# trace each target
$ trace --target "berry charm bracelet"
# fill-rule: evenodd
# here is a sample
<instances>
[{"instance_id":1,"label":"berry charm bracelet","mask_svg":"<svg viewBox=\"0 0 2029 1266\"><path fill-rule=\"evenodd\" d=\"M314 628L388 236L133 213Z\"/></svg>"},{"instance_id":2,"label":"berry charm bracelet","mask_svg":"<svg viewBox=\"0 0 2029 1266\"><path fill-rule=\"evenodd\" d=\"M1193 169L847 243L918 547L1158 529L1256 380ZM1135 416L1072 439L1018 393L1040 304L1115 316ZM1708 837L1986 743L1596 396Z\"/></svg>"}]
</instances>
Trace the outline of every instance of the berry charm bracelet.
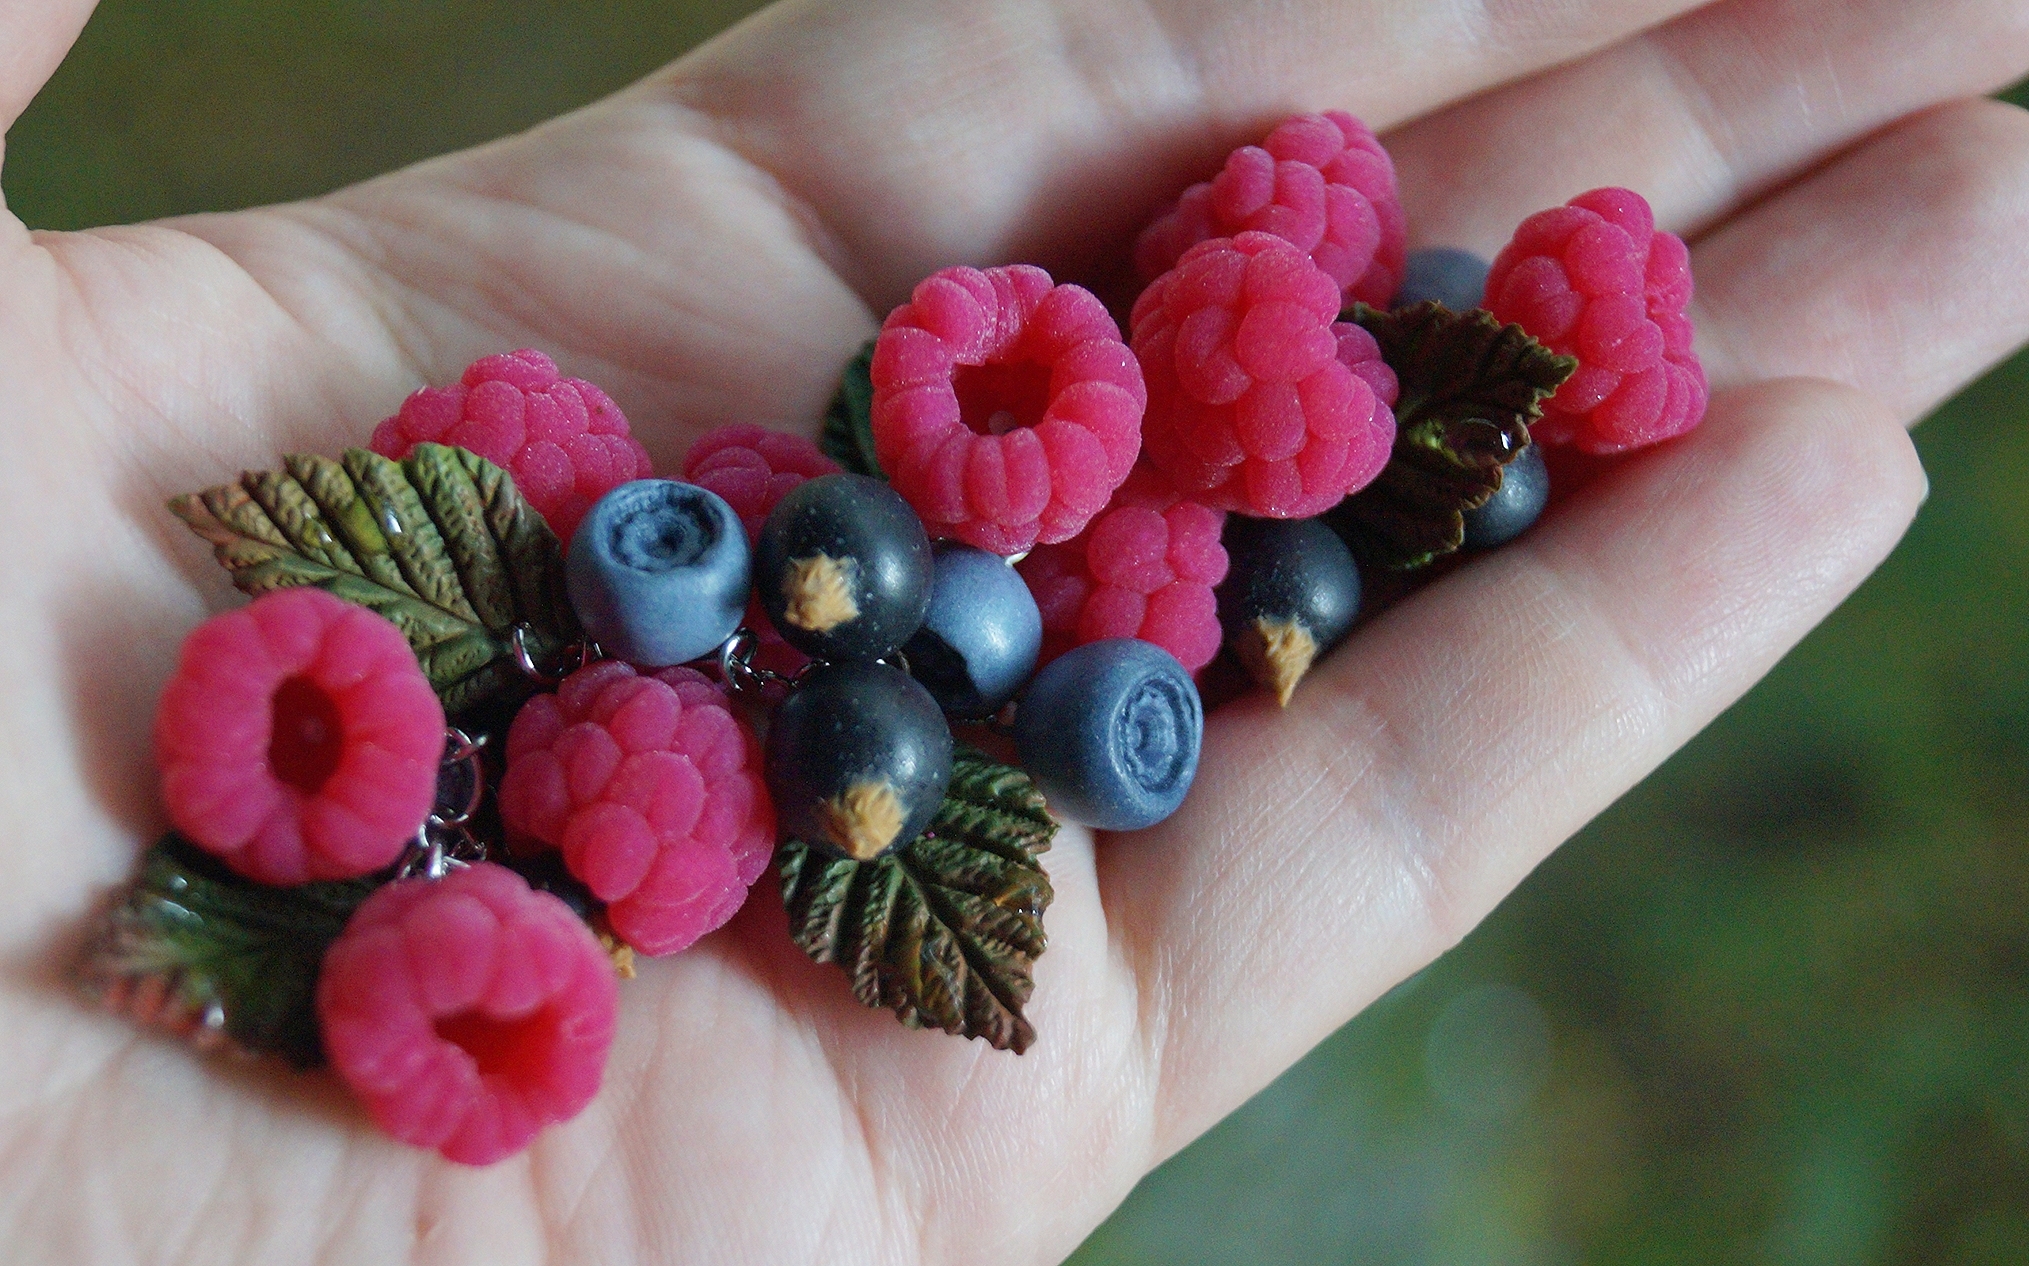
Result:
<instances>
[{"instance_id":1,"label":"berry charm bracelet","mask_svg":"<svg viewBox=\"0 0 2029 1266\"><path fill-rule=\"evenodd\" d=\"M448 388L424 388L342 458L302 455L170 504L253 601L190 632L154 720L167 832L101 920L80 972L101 1005L213 1044L331 1068L390 1136L474 1166L512 1155L596 1096L634 957L678 954L730 921L773 862L797 946L843 968L862 1004L1019 1054L1037 1038L1024 1013L1052 890L1041 861L1061 818L1116 832L1152 826L1183 804L1198 765L1206 703L1258 686L1289 706L1309 668L1354 628L1365 575L1391 592L1529 528L1574 455L1612 455L1682 435L1703 417L1708 389L1691 341L1689 255L1634 192L1600 189L1528 218L1492 264L1455 249L1411 252L1390 157L1363 123L1330 111L1288 119L1155 219L1133 251L1144 285L1123 328L1094 294L1028 266L945 268L920 283L845 371L817 443L748 425L721 426L692 444L677 479L656 477L615 402L533 349L485 357Z\"/></svg>"}]
</instances>

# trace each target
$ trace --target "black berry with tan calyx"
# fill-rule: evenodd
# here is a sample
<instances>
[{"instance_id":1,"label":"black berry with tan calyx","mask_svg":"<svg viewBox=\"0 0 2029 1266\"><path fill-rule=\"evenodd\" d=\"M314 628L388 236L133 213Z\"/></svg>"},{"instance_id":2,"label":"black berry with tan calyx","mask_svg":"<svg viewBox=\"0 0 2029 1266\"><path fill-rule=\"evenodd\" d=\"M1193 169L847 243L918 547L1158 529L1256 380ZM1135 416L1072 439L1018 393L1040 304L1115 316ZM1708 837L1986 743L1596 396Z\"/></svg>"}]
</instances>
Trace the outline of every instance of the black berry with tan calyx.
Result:
<instances>
[{"instance_id":1,"label":"black berry with tan calyx","mask_svg":"<svg viewBox=\"0 0 2029 1266\"><path fill-rule=\"evenodd\" d=\"M841 473L810 480L793 489L771 512L756 540L754 582L762 608L788 643L818 660L870 662L892 654L921 626L930 601L933 565L929 536L912 508L885 483L866 476Z\"/></svg>"},{"instance_id":2,"label":"black berry with tan calyx","mask_svg":"<svg viewBox=\"0 0 2029 1266\"><path fill-rule=\"evenodd\" d=\"M1273 691L1282 705L1287 707L1298 683L1318 658L1338 643L1351 628L1359 608L1361 588L1358 570L1348 549L1335 533L1318 520L1271 520L1231 516L1221 539L1230 559L1228 575L1216 590L1220 623L1227 644L1257 683Z\"/></svg>"},{"instance_id":3,"label":"black berry with tan calyx","mask_svg":"<svg viewBox=\"0 0 2029 1266\"><path fill-rule=\"evenodd\" d=\"M941 804L950 779L954 752L952 735L937 702L924 687L896 668L880 663L834 663L815 668L775 712L767 740L765 774L782 834L838 856L866 862L916 838L929 824Z\"/></svg>"}]
</instances>

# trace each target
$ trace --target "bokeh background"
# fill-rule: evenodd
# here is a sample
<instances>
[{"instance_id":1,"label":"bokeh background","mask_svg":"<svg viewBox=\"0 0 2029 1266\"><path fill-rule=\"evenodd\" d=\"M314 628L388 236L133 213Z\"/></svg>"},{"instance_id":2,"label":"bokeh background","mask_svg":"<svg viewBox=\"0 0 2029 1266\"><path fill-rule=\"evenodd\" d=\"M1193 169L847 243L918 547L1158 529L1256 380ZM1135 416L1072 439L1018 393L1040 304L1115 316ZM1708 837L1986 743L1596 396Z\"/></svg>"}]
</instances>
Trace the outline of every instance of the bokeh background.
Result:
<instances>
[{"instance_id":1,"label":"bokeh background","mask_svg":"<svg viewBox=\"0 0 2029 1266\"><path fill-rule=\"evenodd\" d=\"M1234 1117L1150 1177L1073 1259L1080 1266L1152 1263L1787 1264L2029 1263L2029 561L2029 356L1996 370L1917 433L1933 493L1906 542L1871 581L1743 702L1555 856L1462 945L1359 1017ZM298 197L523 127L623 85L759 5L737 0L105 0L68 63L6 139L7 204L33 227L70 228Z\"/></svg>"}]
</instances>

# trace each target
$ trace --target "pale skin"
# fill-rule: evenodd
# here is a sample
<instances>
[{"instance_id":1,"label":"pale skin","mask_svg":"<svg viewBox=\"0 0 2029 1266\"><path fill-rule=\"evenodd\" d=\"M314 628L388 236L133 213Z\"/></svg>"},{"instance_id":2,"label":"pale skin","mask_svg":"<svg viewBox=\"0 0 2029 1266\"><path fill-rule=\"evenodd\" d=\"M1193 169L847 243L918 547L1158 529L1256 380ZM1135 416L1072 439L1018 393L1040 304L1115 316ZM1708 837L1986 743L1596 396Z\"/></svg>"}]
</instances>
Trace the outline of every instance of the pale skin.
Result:
<instances>
[{"instance_id":1,"label":"pale skin","mask_svg":"<svg viewBox=\"0 0 2029 1266\"><path fill-rule=\"evenodd\" d=\"M1544 856L1743 692L1883 559L1926 489L1905 427L2029 335L2029 117L1974 98L2029 71L2029 6L2008 0L1288 0L1264 6L1131 0L784 4L617 97L524 135L299 205L76 234L38 234L0 218L0 594L0 843L8 881L0 918L0 1241L19 1262L1051 1263L1065 1257L1141 1178L1382 992L1458 940ZM696 433L735 420L809 431L844 359L919 277L944 264L1025 261L1098 282L1152 208L1287 113L1339 106L1390 133L1417 244L1496 249L1522 215L1606 183L1639 188L1694 246L1701 350L1716 388L1710 418L1694 436L1621 464L1516 545L1462 569L1373 621L1317 669L1285 712L1255 695L1211 718L1199 782L1177 818L1133 838L1063 830L1048 866L1058 894L1030 1014L1042 1037L1021 1059L859 1009L836 974L789 947L771 880L727 931L627 982L605 1090L582 1116L496 1167L466 1170L379 1137L331 1079L207 1059L80 1006L64 975L86 915L160 825L146 732L181 633L236 600L203 548L161 510L163 499L289 452L354 445L409 392L489 352L536 345L613 392L664 471ZM0 0L0 124L17 117L88 17L90 0Z\"/></svg>"}]
</instances>

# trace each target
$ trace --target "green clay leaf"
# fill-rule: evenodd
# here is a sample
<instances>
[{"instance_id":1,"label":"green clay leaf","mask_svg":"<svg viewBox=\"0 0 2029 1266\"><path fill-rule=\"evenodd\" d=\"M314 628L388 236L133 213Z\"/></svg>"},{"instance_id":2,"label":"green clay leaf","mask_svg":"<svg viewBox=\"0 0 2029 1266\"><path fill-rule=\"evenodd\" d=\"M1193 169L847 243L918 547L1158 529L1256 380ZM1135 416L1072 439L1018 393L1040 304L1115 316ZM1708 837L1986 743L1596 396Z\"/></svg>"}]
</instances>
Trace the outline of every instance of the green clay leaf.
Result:
<instances>
[{"instance_id":1,"label":"green clay leaf","mask_svg":"<svg viewBox=\"0 0 2029 1266\"><path fill-rule=\"evenodd\" d=\"M248 1051L277 1053L302 1068L323 1062L313 998L324 953L358 905L379 885L373 878L269 888L237 875L172 833L146 853L139 877L106 917L82 964L85 984L105 1005L146 1022L209 1040L227 1039Z\"/></svg>"},{"instance_id":2,"label":"green clay leaf","mask_svg":"<svg viewBox=\"0 0 2029 1266\"><path fill-rule=\"evenodd\" d=\"M849 472L885 479L877 459L871 425L872 388L870 370L875 342L870 339L845 367L839 387L827 409L820 437L821 450Z\"/></svg>"},{"instance_id":3,"label":"green clay leaf","mask_svg":"<svg viewBox=\"0 0 2029 1266\"><path fill-rule=\"evenodd\" d=\"M1542 405L1578 367L1574 359L1554 354L1515 325L1503 325L1484 309L1458 313L1430 301L1391 313L1357 304L1348 317L1372 333L1400 382L1396 438L1389 464L1373 483L1350 497L1324 516L1365 566L1404 571L1420 567L1463 545L1463 512L1483 505L1500 486L1503 470L1530 442L1529 425L1541 417Z\"/></svg>"},{"instance_id":4,"label":"green clay leaf","mask_svg":"<svg viewBox=\"0 0 2029 1266\"><path fill-rule=\"evenodd\" d=\"M402 630L449 713L457 714L500 693L526 689L513 658L510 634L517 622L528 625L527 648L540 663L554 657L581 634L564 594L562 548L540 515L521 498L506 472L467 450L425 443L400 462L358 448L338 460L302 454L285 457L282 471L248 472L236 482L174 499L169 509L205 540L242 591L252 596L291 586L314 585L380 613Z\"/></svg>"},{"instance_id":5,"label":"green clay leaf","mask_svg":"<svg viewBox=\"0 0 2029 1266\"><path fill-rule=\"evenodd\" d=\"M1034 784L1023 772L961 747L944 801L926 833L897 850L867 863L832 857L794 839L785 841L778 857L793 939L815 962L837 962L849 976L855 996L868 1008L891 1008L908 1027L935 1027L1021 1054L1036 1037L1022 1011L1033 990L1032 964L1047 946L1042 920L1054 893L1037 857L1049 847L1056 829Z\"/></svg>"}]
</instances>

